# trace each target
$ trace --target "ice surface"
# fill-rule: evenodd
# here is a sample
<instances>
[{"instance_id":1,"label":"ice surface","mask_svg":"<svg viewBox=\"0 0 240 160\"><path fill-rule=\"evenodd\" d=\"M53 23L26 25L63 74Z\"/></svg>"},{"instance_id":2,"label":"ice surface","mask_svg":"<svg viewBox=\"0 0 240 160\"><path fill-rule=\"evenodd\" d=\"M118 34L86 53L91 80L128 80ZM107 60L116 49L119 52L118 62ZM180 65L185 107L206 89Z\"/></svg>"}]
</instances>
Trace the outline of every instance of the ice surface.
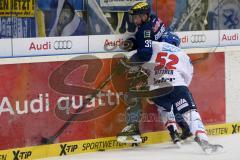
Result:
<instances>
[{"instance_id":1,"label":"ice surface","mask_svg":"<svg viewBox=\"0 0 240 160\"><path fill-rule=\"evenodd\" d=\"M209 139L211 143L216 144L220 144L224 146L224 152L216 155L206 155L196 143L194 142L187 143L182 145L182 148L178 148L171 143L164 143L131 148L116 150L112 150L103 152L87 153L76 155L60 157L43 159L41 160L240 160L240 137L239 133L234 135L223 136L217 137L210 137Z\"/></svg>"}]
</instances>

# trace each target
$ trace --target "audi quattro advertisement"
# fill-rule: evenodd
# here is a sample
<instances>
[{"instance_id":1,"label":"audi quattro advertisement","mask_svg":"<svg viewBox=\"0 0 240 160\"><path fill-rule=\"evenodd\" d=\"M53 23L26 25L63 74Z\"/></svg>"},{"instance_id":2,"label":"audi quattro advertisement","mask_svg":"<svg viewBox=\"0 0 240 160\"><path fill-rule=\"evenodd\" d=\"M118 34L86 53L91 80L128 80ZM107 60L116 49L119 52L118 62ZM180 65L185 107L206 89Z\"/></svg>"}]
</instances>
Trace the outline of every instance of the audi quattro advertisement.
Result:
<instances>
[{"instance_id":1,"label":"audi quattro advertisement","mask_svg":"<svg viewBox=\"0 0 240 160\"><path fill-rule=\"evenodd\" d=\"M68 54L72 54L87 53L88 51L88 36L72 36L70 37L57 37L37 38L23 38L13 39L13 56L32 56L47 55Z\"/></svg>"},{"instance_id":2,"label":"audi quattro advertisement","mask_svg":"<svg viewBox=\"0 0 240 160\"><path fill-rule=\"evenodd\" d=\"M74 141L115 136L126 125L125 116L126 106L123 100L123 94L127 89L127 83L123 75L116 75L112 80L93 100L84 106L85 102L89 97L89 89L94 92L99 85L103 83L110 73L110 68L115 66L111 64L111 59L87 59L82 60L49 62L25 63L23 60L18 64L4 64L0 65L0 88L0 120L1 124L0 129L0 150L22 147L40 145L42 137L51 137L66 121L78 107L84 107L76 118L78 122L74 122L56 139L55 143ZM226 122L225 91L225 58L224 53L210 54L193 54L191 57L195 70L192 83L190 87L194 96L203 120L205 124L214 123L218 124ZM143 111L140 127L142 133L163 130L163 125L157 112L157 108L143 101ZM79 55L76 59L82 59ZM80 55L84 57L91 55ZM117 83L121 80L121 84Z\"/></svg>"}]
</instances>

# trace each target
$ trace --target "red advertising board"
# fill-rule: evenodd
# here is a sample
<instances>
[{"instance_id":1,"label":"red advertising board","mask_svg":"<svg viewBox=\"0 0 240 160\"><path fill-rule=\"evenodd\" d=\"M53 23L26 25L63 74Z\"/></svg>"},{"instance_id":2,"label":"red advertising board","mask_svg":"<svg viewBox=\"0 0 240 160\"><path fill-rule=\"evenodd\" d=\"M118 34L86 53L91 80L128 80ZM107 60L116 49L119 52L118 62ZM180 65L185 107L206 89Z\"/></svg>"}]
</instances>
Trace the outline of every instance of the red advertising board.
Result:
<instances>
[{"instance_id":1,"label":"red advertising board","mask_svg":"<svg viewBox=\"0 0 240 160\"><path fill-rule=\"evenodd\" d=\"M0 142L0 150L5 149L32 146L41 144L42 137L49 137L55 134L59 129L74 112L73 108L77 109L82 107L89 97L88 95L94 93L95 89L107 78L110 72L110 68L114 68L110 59L99 60L95 59L83 60L75 60L67 62L45 62L18 64L0 65L0 89ZM116 75L111 82L86 105L60 136L56 139L55 143L97 138L102 137L114 136L125 126L124 114L126 106L122 99L124 91L127 89L127 83L124 77L120 75ZM191 56L194 62L195 70L193 81L190 88L192 91L200 112L205 123L218 123L225 122L225 80L224 53L218 53L214 54L195 54ZM142 118L141 127L141 132L157 131L162 130L163 127L155 107L143 102L143 109L144 113ZM72 108L68 108L68 103Z\"/></svg>"}]
</instances>

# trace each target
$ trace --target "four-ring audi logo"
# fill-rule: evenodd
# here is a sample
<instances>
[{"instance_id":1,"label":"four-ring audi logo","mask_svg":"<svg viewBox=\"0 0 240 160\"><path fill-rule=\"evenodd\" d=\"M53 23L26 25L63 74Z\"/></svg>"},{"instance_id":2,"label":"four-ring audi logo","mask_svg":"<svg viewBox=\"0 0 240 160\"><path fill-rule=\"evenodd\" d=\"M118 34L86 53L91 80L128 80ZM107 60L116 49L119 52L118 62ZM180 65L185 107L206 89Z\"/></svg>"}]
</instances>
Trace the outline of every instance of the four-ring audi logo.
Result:
<instances>
[{"instance_id":1,"label":"four-ring audi logo","mask_svg":"<svg viewBox=\"0 0 240 160\"><path fill-rule=\"evenodd\" d=\"M62 40L60 41L55 41L54 44L54 49L58 50L71 49L72 47L72 41L68 40Z\"/></svg>"},{"instance_id":2,"label":"four-ring audi logo","mask_svg":"<svg viewBox=\"0 0 240 160\"><path fill-rule=\"evenodd\" d=\"M206 35L202 34L198 34L194 35L191 35L191 42L194 43L202 43L206 42Z\"/></svg>"}]
</instances>

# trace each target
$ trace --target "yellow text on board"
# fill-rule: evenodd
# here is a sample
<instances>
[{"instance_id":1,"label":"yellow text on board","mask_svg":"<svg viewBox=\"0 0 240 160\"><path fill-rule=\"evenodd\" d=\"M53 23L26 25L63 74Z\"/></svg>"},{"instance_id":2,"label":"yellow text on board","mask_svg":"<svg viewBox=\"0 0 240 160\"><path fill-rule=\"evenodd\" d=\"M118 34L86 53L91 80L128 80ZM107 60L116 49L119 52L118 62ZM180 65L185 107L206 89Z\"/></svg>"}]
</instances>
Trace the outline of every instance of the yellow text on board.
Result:
<instances>
[{"instance_id":1,"label":"yellow text on board","mask_svg":"<svg viewBox=\"0 0 240 160\"><path fill-rule=\"evenodd\" d=\"M37 0L0 0L0 17L7 17L11 16L16 17L34 17L35 1Z\"/></svg>"}]
</instances>

